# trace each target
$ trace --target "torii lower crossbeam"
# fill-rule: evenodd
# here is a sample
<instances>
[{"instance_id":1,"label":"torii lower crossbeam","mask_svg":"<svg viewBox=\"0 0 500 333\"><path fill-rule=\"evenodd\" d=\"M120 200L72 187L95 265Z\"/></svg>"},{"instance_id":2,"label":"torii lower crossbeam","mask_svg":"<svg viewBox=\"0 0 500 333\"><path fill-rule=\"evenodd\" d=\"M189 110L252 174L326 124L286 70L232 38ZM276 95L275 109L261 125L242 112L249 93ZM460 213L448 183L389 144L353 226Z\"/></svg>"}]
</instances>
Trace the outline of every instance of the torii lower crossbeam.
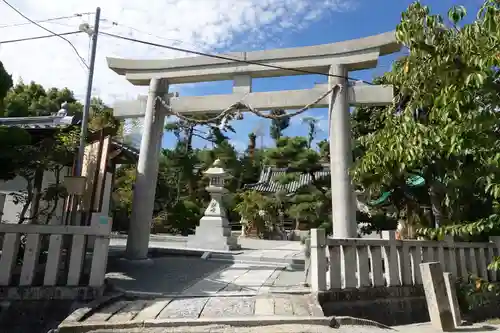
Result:
<instances>
[{"instance_id":1,"label":"torii lower crossbeam","mask_svg":"<svg viewBox=\"0 0 500 333\"><path fill-rule=\"evenodd\" d=\"M239 102L251 106L254 110L264 111L272 109L282 108L288 110L299 109L310 103L325 94L328 90L328 84L319 84L310 89L244 93L238 92L230 94L199 96L188 96L174 97L170 98L170 106L173 111L177 113L187 114L206 113L218 113L223 111L229 106ZM373 86L365 84L361 84L348 87L348 98L350 106L373 105L386 105L393 97L393 86ZM129 118L144 117L147 101L147 96L139 96L137 100L133 101L117 101L114 105L114 116L120 119L125 118ZM317 103L312 106L312 108L328 108L330 97L326 96Z\"/></svg>"}]
</instances>

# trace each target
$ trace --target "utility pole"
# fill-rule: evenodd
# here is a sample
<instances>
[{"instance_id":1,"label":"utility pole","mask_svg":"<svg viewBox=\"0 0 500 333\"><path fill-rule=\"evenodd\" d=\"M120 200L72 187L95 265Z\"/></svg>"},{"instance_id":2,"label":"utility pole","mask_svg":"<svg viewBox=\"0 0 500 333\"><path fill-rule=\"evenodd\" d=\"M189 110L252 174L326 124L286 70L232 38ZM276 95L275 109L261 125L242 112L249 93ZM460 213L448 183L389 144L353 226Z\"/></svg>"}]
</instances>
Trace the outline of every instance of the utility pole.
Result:
<instances>
[{"instance_id":1,"label":"utility pole","mask_svg":"<svg viewBox=\"0 0 500 333\"><path fill-rule=\"evenodd\" d=\"M100 15L101 10L98 6L96 9L94 27L88 27L88 25L80 26L80 29L89 34L92 39L90 59L86 94L85 98L83 115L81 129L79 146L76 165L75 176L81 176L83 163L85 146L88 127L92 89L96 54L99 29Z\"/></svg>"},{"instance_id":2,"label":"utility pole","mask_svg":"<svg viewBox=\"0 0 500 333\"><path fill-rule=\"evenodd\" d=\"M97 47L101 9L97 6L95 14L95 22L93 27L91 27L87 24L80 25L79 30L87 33L92 40L88 74L86 94L85 98L80 137L78 152L74 173L75 176L81 176L82 174L84 155L90 112L90 108L95 62ZM71 207L71 224L78 225L77 219L78 197L73 195Z\"/></svg>"}]
</instances>

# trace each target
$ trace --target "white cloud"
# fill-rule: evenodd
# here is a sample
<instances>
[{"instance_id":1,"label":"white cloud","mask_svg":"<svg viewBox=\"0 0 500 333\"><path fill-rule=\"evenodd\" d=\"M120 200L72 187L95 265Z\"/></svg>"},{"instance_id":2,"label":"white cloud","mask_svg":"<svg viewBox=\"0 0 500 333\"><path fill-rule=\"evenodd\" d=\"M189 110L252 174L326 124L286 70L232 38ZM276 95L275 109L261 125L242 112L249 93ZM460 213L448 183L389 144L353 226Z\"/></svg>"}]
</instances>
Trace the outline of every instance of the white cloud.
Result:
<instances>
[{"instance_id":1,"label":"white cloud","mask_svg":"<svg viewBox=\"0 0 500 333\"><path fill-rule=\"evenodd\" d=\"M299 30L333 12L351 9L353 1L347 0L150 0L146 1L128 0L10 0L11 4L32 19L39 20L85 12L92 12L99 5L102 9L101 31L164 44L199 50L225 49L267 47L269 40L276 40L277 36ZM79 98L83 97L86 87L86 71L69 45L58 37L32 41L0 45L0 60L15 79L21 78L25 81L35 81L47 87L70 87ZM172 58L186 55L178 52L142 45L101 35L99 39L93 92L110 104L115 99L131 99L145 92L145 88L135 87L107 68L106 56L129 58ZM32 24L8 28L0 28L0 41L43 35L48 33ZM86 22L93 25L93 15L85 15L77 18L41 23L47 28L59 33L78 30L79 24ZM5 25L27 22L0 1L0 22ZM84 58L88 59L89 39L85 34L67 36Z\"/></svg>"}]
</instances>

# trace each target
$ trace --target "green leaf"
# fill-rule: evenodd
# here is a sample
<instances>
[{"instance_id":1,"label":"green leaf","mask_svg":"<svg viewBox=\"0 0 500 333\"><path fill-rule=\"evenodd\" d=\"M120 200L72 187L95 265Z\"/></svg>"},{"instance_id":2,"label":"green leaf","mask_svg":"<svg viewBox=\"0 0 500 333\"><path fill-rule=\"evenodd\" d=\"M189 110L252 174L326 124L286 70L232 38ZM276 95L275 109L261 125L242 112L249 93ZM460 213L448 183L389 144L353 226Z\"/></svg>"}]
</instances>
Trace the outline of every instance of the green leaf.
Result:
<instances>
[{"instance_id":1,"label":"green leaf","mask_svg":"<svg viewBox=\"0 0 500 333\"><path fill-rule=\"evenodd\" d=\"M466 15L466 8L463 6L453 6L448 12L448 17L453 24L456 25L461 21L463 20L463 19Z\"/></svg>"}]
</instances>

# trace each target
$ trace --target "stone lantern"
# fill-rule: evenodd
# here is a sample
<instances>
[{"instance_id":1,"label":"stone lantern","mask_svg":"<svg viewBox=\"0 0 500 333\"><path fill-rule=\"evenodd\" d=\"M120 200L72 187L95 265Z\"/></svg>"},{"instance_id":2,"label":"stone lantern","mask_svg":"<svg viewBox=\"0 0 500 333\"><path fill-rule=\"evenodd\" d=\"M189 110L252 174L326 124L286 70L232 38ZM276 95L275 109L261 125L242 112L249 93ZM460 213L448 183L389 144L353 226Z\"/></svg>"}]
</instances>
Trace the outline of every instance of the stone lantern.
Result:
<instances>
[{"instance_id":1,"label":"stone lantern","mask_svg":"<svg viewBox=\"0 0 500 333\"><path fill-rule=\"evenodd\" d=\"M232 177L222 167L221 161L217 159L212 166L203 173L209 178L209 185L205 188L210 195L211 200L200 221L200 224L196 228L195 234L188 237L187 247L192 248L223 251L228 251L240 249L237 238L232 236L230 227L223 201L224 195L229 191L224 187L226 179Z\"/></svg>"}]
</instances>

